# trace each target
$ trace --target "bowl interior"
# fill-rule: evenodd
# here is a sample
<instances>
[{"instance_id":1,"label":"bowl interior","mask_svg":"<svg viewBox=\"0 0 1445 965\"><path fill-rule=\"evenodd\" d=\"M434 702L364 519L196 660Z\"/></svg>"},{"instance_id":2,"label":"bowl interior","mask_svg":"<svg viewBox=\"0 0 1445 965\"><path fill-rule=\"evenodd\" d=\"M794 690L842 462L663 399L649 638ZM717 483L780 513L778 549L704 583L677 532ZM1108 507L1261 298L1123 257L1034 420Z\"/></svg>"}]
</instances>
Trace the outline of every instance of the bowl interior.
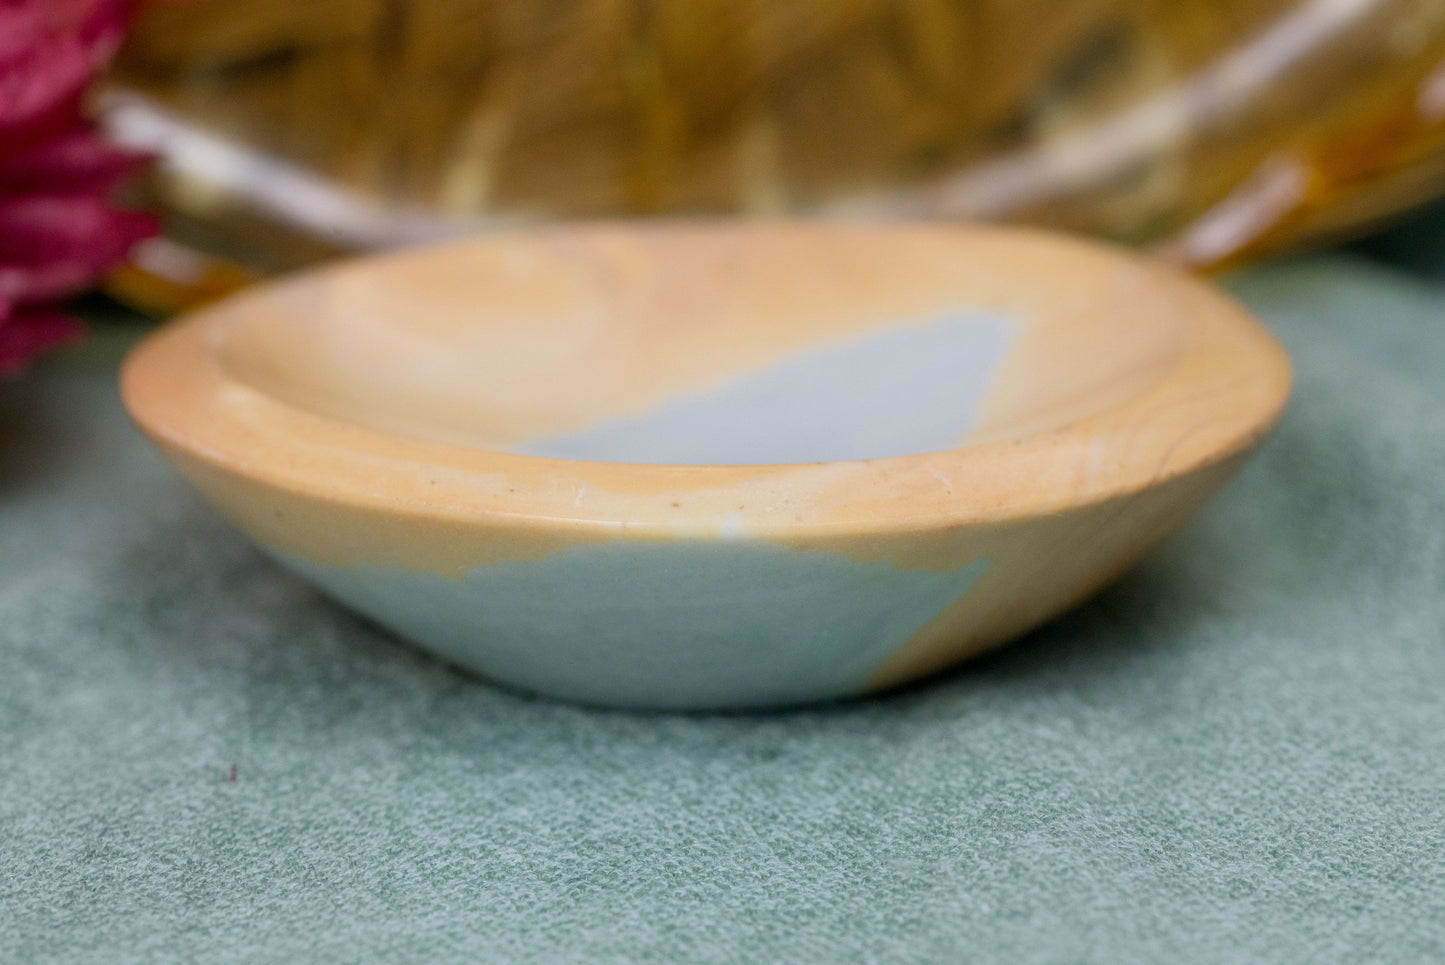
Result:
<instances>
[{"instance_id":1,"label":"bowl interior","mask_svg":"<svg viewBox=\"0 0 1445 965\"><path fill-rule=\"evenodd\" d=\"M1163 377L1187 347L1182 314L1142 268L1067 245L1041 245L1036 237L978 236L945 231L846 231L797 228L734 234L675 228L648 232L539 233L501 243L483 240L307 278L260 292L214 334L213 351L229 378L303 411L377 432L458 446L577 460L626 463L740 465L860 460L940 451L1057 428L1122 402Z\"/></svg>"}]
</instances>

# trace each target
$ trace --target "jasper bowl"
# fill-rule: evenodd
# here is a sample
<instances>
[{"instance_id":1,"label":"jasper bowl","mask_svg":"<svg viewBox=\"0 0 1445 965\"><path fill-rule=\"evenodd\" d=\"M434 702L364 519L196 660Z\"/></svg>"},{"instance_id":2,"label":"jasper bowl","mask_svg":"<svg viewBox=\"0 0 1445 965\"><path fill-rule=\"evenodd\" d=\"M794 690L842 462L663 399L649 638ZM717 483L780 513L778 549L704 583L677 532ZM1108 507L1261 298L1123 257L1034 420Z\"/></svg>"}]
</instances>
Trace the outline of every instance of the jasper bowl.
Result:
<instances>
[{"instance_id":1,"label":"jasper bowl","mask_svg":"<svg viewBox=\"0 0 1445 965\"><path fill-rule=\"evenodd\" d=\"M1125 570L1191 515L1234 474L1276 421L1289 394L1289 362L1278 344L1238 306L1205 283L1134 255L1034 231L950 226L708 222L531 229L355 261L260 286L165 326L133 351L122 370L122 395L135 420L189 482L269 554L343 603L449 661L514 687L587 703L656 708L769 707L864 694L915 679L1006 641L1081 600Z\"/></svg>"}]
</instances>

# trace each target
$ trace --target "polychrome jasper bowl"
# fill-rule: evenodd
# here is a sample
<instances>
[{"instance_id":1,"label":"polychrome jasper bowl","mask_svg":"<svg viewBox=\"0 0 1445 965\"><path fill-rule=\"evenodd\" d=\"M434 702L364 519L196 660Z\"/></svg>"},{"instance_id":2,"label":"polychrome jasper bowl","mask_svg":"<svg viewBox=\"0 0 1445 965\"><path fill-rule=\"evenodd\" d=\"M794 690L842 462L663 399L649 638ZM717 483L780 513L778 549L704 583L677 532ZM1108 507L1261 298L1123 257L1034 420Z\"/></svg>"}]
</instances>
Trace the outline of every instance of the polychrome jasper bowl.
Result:
<instances>
[{"instance_id":1,"label":"polychrome jasper bowl","mask_svg":"<svg viewBox=\"0 0 1445 965\"><path fill-rule=\"evenodd\" d=\"M1203 504L1242 464L1280 415L1291 382L1286 354L1244 311L1206 284L1115 250L1037 233L1004 229L751 223L573 227L512 233L359 261L256 288L169 325L136 349L123 370L123 395L134 418L190 482L273 557L343 602L454 663L517 687L590 703L659 708L758 708L855 695L910 681L1010 639L1112 580Z\"/></svg>"}]
</instances>

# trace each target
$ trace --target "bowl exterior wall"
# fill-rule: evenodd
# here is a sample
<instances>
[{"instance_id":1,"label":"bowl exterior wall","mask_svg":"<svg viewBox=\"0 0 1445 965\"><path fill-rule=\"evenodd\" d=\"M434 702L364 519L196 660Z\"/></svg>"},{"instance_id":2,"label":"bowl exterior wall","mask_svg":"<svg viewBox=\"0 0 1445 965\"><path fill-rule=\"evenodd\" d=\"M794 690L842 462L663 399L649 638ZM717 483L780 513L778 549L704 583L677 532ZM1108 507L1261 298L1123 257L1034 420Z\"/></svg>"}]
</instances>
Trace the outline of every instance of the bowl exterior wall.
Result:
<instances>
[{"instance_id":1,"label":"bowl exterior wall","mask_svg":"<svg viewBox=\"0 0 1445 965\"><path fill-rule=\"evenodd\" d=\"M1003 643L1076 603L1124 571L1214 494L1249 456L1246 452L1134 494L1039 517L913 529L823 533L782 541L739 533L636 538L620 526L601 531L558 520L556 527L509 519L441 521L335 502L318 495L276 489L162 444L171 461L217 508L275 558L340 601L448 661L509 686L584 703L635 708L696 710L776 707L854 696L906 683ZM392 531L431 525L441 566L394 554Z\"/></svg>"}]
</instances>

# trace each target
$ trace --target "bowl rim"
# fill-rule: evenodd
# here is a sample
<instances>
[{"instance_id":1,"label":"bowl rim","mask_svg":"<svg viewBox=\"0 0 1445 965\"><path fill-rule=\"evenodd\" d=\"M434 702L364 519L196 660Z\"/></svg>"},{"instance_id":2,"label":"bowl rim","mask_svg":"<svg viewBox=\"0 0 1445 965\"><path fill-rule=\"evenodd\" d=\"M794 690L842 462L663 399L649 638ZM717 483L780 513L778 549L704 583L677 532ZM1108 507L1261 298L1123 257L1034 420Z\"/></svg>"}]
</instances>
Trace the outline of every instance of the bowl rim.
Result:
<instances>
[{"instance_id":1,"label":"bowl rim","mask_svg":"<svg viewBox=\"0 0 1445 965\"><path fill-rule=\"evenodd\" d=\"M444 520L622 530L637 538L743 534L779 537L812 533L899 531L1020 519L1115 500L1246 453L1258 444L1280 419L1291 388L1291 367L1284 349L1249 313L1210 284L1134 252L1036 229L917 222L841 223L808 220L674 219L649 222L597 222L510 229L467 239L335 262L259 285L169 322L132 349L121 366L120 385L124 404L139 427L163 449L265 487L384 513ZM862 232L881 241L896 232L1063 250L1099 260L1100 268L1130 266L1176 298L1189 342L1167 372L1136 394L1077 419L1026 434L937 452L841 462L746 465L683 465L578 461L448 444L386 433L291 405L231 376L216 353L227 326L244 324L245 311L284 287L320 283L334 274L514 237L619 232Z\"/></svg>"}]
</instances>

